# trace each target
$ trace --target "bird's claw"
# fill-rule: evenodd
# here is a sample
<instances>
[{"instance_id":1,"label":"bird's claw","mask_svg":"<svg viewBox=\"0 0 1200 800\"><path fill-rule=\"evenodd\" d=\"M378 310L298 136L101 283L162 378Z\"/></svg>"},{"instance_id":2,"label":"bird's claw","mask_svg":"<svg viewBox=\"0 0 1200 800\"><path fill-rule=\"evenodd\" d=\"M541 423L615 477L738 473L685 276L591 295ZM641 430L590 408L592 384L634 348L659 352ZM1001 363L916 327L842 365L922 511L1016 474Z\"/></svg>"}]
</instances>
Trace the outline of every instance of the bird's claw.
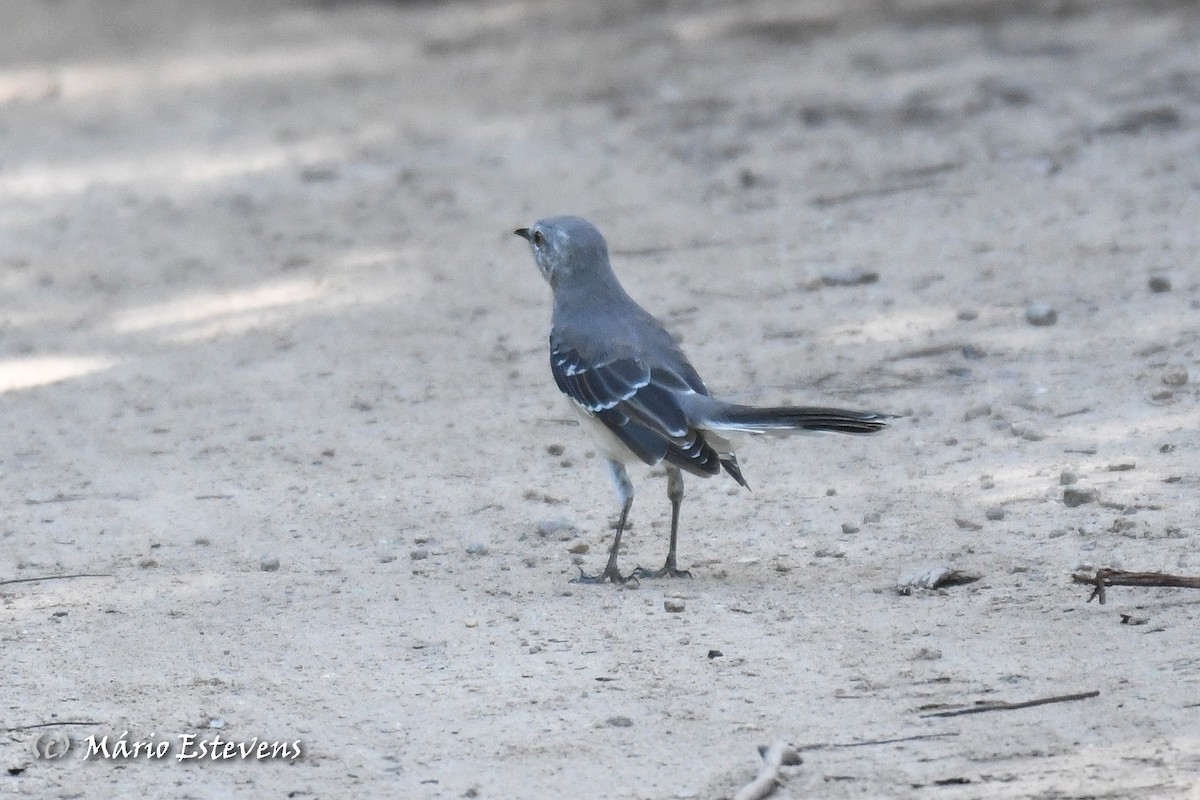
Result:
<instances>
[{"instance_id":1,"label":"bird's claw","mask_svg":"<svg viewBox=\"0 0 1200 800\"><path fill-rule=\"evenodd\" d=\"M572 579L570 583L587 584L601 584L607 581L617 585L624 585L630 582L634 588L638 585L638 576L633 573L627 576L622 576L614 565L609 565L601 573L594 575L587 575L581 567L579 567L580 575L576 578Z\"/></svg>"},{"instance_id":2,"label":"bird's claw","mask_svg":"<svg viewBox=\"0 0 1200 800\"><path fill-rule=\"evenodd\" d=\"M683 569L679 569L673 565L664 565L662 568L652 571L639 566L629 576L633 578L660 578L664 577L679 578L692 578L690 571Z\"/></svg>"}]
</instances>

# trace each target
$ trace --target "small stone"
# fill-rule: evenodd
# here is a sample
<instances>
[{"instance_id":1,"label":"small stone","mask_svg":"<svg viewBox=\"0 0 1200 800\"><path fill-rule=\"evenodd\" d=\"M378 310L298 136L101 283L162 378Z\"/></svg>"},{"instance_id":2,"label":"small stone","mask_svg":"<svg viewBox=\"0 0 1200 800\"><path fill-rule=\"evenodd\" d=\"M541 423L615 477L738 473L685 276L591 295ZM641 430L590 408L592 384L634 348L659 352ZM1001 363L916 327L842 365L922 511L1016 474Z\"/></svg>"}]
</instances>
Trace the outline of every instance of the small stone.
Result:
<instances>
[{"instance_id":1,"label":"small stone","mask_svg":"<svg viewBox=\"0 0 1200 800\"><path fill-rule=\"evenodd\" d=\"M815 558L845 558L845 552L838 548L818 548L813 554Z\"/></svg>"},{"instance_id":2,"label":"small stone","mask_svg":"<svg viewBox=\"0 0 1200 800\"><path fill-rule=\"evenodd\" d=\"M1167 369L1162 376L1161 381L1164 385L1171 387L1181 387L1186 385L1189 380L1189 374L1187 368L1180 366L1172 366Z\"/></svg>"},{"instance_id":3,"label":"small stone","mask_svg":"<svg viewBox=\"0 0 1200 800\"><path fill-rule=\"evenodd\" d=\"M994 506L988 508L985 512L986 518L991 521L1000 521L1004 519L1006 515L1005 511L1002 507Z\"/></svg>"},{"instance_id":4,"label":"small stone","mask_svg":"<svg viewBox=\"0 0 1200 800\"><path fill-rule=\"evenodd\" d=\"M1076 483L1078 479L1078 475L1071 469L1065 469L1060 472L1059 481L1060 485L1067 486Z\"/></svg>"},{"instance_id":5,"label":"small stone","mask_svg":"<svg viewBox=\"0 0 1200 800\"><path fill-rule=\"evenodd\" d=\"M956 316L959 321L973 321L978 318L978 311L969 308L959 309Z\"/></svg>"},{"instance_id":6,"label":"small stone","mask_svg":"<svg viewBox=\"0 0 1200 800\"><path fill-rule=\"evenodd\" d=\"M1063 504L1069 507L1075 507L1097 501L1097 494L1096 490L1089 488L1069 487L1063 490Z\"/></svg>"},{"instance_id":7,"label":"small stone","mask_svg":"<svg viewBox=\"0 0 1200 800\"><path fill-rule=\"evenodd\" d=\"M942 652L939 649L922 647L914 656L914 660L940 660L943 656Z\"/></svg>"},{"instance_id":8,"label":"small stone","mask_svg":"<svg viewBox=\"0 0 1200 800\"><path fill-rule=\"evenodd\" d=\"M471 542L466 547L466 551L469 555L478 556L486 555L488 552L488 548L484 543L478 542Z\"/></svg>"},{"instance_id":9,"label":"small stone","mask_svg":"<svg viewBox=\"0 0 1200 800\"><path fill-rule=\"evenodd\" d=\"M280 560L276 557L263 557L260 561L260 570L266 572L274 572L279 570L280 566Z\"/></svg>"},{"instance_id":10,"label":"small stone","mask_svg":"<svg viewBox=\"0 0 1200 800\"><path fill-rule=\"evenodd\" d=\"M841 525L842 534L857 534L861 529L859 526L849 522L846 522Z\"/></svg>"},{"instance_id":11,"label":"small stone","mask_svg":"<svg viewBox=\"0 0 1200 800\"><path fill-rule=\"evenodd\" d=\"M836 488L830 488L825 489L825 495L831 497L836 496L837 492Z\"/></svg>"},{"instance_id":12,"label":"small stone","mask_svg":"<svg viewBox=\"0 0 1200 800\"><path fill-rule=\"evenodd\" d=\"M551 444L547 446L546 450L549 455L556 456L561 456L564 452L564 447L560 444Z\"/></svg>"},{"instance_id":13,"label":"small stone","mask_svg":"<svg viewBox=\"0 0 1200 800\"><path fill-rule=\"evenodd\" d=\"M1107 471L1114 472L1120 472L1134 470L1135 468L1135 462L1131 461L1124 461L1108 464L1106 467Z\"/></svg>"},{"instance_id":14,"label":"small stone","mask_svg":"<svg viewBox=\"0 0 1200 800\"><path fill-rule=\"evenodd\" d=\"M961 529L974 531L978 531L982 529L982 525L973 521L963 518L955 518L954 521L957 526Z\"/></svg>"},{"instance_id":15,"label":"small stone","mask_svg":"<svg viewBox=\"0 0 1200 800\"><path fill-rule=\"evenodd\" d=\"M877 282L879 278L878 272L862 268L856 267L844 270L832 270L821 273L821 281L826 286L851 286L869 284Z\"/></svg>"},{"instance_id":16,"label":"small stone","mask_svg":"<svg viewBox=\"0 0 1200 800\"><path fill-rule=\"evenodd\" d=\"M876 511L868 512L863 516L863 524L875 524L881 522L881 513Z\"/></svg>"},{"instance_id":17,"label":"small stone","mask_svg":"<svg viewBox=\"0 0 1200 800\"><path fill-rule=\"evenodd\" d=\"M465 627L470 628L474 628L478 627L478 619L470 618L464 621Z\"/></svg>"},{"instance_id":18,"label":"small stone","mask_svg":"<svg viewBox=\"0 0 1200 800\"><path fill-rule=\"evenodd\" d=\"M710 649L707 654L709 660L724 656L723 652L717 649Z\"/></svg>"},{"instance_id":19,"label":"small stone","mask_svg":"<svg viewBox=\"0 0 1200 800\"><path fill-rule=\"evenodd\" d=\"M992 407L987 402L970 406L964 413L963 419L968 422L980 417L989 416L992 412Z\"/></svg>"},{"instance_id":20,"label":"small stone","mask_svg":"<svg viewBox=\"0 0 1200 800\"><path fill-rule=\"evenodd\" d=\"M972 344L967 344L962 349L962 354L965 359L970 360L980 360L986 357L986 351Z\"/></svg>"},{"instance_id":21,"label":"small stone","mask_svg":"<svg viewBox=\"0 0 1200 800\"><path fill-rule=\"evenodd\" d=\"M568 548L568 552L575 554L584 554L588 552L590 548L588 543L580 541L573 544Z\"/></svg>"},{"instance_id":22,"label":"small stone","mask_svg":"<svg viewBox=\"0 0 1200 800\"><path fill-rule=\"evenodd\" d=\"M1028 323L1035 326L1041 327L1054 325L1058 319L1058 314L1056 310L1046 304L1040 303L1032 303L1025 309L1025 318Z\"/></svg>"},{"instance_id":23,"label":"small stone","mask_svg":"<svg viewBox=\"0 0 1200 800\"><path fill-rule=\"evenodd\" d=\"M1170 400L1174 397L1174 391L1166 388L1160 388L1162 389L1157 389L1151 393L1151 399L1160 402Z\"/></svg>"},{"instance_id":24,"label":"small stone","mask_svg":"<svg viewBox=\"0 0 1200 800\"><path fill-rule=\"evenodd\" d=\"M607 719L606 724L612 727L633 727L633 722L628 716L615 716Z\"/></svg>"},{"instance_id":25,"label":"small stone","mask_svg":"<svg viewBox=\"0 0 1200 800\"><path fill-rule=\"evenodd\" d=\"M684 611L686 606L684 599L674 598L666 598L663 603L665 611L672 613L680 613Z\"/></svg>"},{"instance_id":26,"label":"small stone","mask_svg":"<svg viewBox=\"0 0 1200 800\"><path fill-rule=\"evenodd\" d=\"M1170 277L1163 274L1157 274L1151 276L1148 280L1148 286L1151 291L1155 293L1163 293L1171 291L1172 285Z\"/></svg>"},{"instance_id":27,"label":"small stone","mask_svg":"<svg viewBox=\"0 0 1200 800\"><path fill-rule=\"evenodd\" d=\"M989 474L984 474L980 476L980 488L984 490L989 490L995 488L996 485L993 476Z\"/></svg>"},{"instance_id":28,"label":"small stone","mask_svg":"<svg viewBox=\"0 0 1200 800\"><path fill-rule=\"evenodd\" d=\"M1010 431L1012 434L1028 441L1040 441L1044 439L1044 435L1033 423L1026 421L1016 422L1010 424Z\"/></svg>"},{"instance_id":29,"label":"small stone","mask_svg":"<svg viewBox=\"0 0 1200 800\"><path fill-rule=\"evenodd\" d=\"M429 555L429 551L424 548L418 548L410 551L410 558L415 561L427 559Z\"/></svg>"},{"instance_id":30,"label":"small stone","mask_svg":"<svg viewBox=\"0 0 1200 800\"><path fill-rule=\"evenodd\" d=\"M207 726L211 729L224 729L226 722L221 718L211 718Z\"/></svg>"},{"instance_id":31,"label":"small stone","mask_svg":"<svg viewBox=\"0 0 1200 800\"><path fill-rule=\"evenodd\" d=\"M943 439L943 445L950 447L956 446L960 443L957 437L950 436Z\"/></svg>"},{"instance_id":32,"label":"small stone","mask_svg":"<svg viewBox=\"0 0 1200 800\"><path fill-rule=\"evenodd\" d=\"M537 523L537 531L538 535L544 538L553 538L559 541L568 541L575 538L579 535L579 531L577 527L565 519L555 519L551 520L544 520Z\"/></svg>"}]
</instances>

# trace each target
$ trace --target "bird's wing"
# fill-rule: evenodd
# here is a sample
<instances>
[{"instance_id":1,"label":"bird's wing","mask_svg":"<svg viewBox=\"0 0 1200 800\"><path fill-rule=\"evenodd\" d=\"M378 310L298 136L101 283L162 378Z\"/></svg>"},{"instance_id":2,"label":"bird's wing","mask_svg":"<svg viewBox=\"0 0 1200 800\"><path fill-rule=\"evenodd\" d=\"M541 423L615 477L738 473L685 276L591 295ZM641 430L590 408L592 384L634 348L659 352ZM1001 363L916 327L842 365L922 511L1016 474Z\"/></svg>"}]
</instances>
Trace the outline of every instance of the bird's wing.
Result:
<instances>
[{"instance_id":1,"label":"bird's wing","mask_svg":"<svg viewBox=\"0 0 1200 800\"><path fill-rule=\"evenodd\" d=\"M575 350L551 337L551 370L559 389L589 414L598 419L642 460L651 465L664 460L696 474L710 475L720 471L720 457L705 439L703 432L691 425L679 401L679 394L696 392L693 383L703 387L689 367L685 374L669 368L649 366L637 358L621 357L603 361L590 361Z\"/></svg>"}]
</instances>

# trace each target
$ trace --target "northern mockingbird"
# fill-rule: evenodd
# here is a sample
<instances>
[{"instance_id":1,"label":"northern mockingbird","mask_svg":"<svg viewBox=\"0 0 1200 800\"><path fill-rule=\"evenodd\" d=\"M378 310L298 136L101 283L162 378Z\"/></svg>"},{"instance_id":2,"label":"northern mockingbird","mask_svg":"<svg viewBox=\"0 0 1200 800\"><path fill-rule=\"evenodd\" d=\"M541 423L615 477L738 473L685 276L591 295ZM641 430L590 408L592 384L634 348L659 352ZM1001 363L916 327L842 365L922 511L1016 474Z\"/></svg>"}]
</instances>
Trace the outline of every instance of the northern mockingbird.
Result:
<instances>
[{"instance_id":1,"label":"northern mockingbird","mask_svg":"<svg viewBox=\"0 0 1200 800\"><path fill-rule=\"evenodd\" d=\"M672 508L670 543L664 567L654 572L638 567L632 577L691 577L676 564L678 523L683 493L682 470L706 478L724 471L747 489L728 436L735 434L830 432L864 435L882 430L893 415L819 407L752 407L714 399L672 336L625 292L611 269L606 242L598 229L582 218L558 215L514 231L529 242L536 264L553 291L553 310L549 341L551 370L557 385L600 439L622 506L606 568L594 577L580 573L579 583L625 582L617 567L620 541L635 494L624 464L638 460L650 465L666 462L667 492Z\"/></svg>"}]
</instances>

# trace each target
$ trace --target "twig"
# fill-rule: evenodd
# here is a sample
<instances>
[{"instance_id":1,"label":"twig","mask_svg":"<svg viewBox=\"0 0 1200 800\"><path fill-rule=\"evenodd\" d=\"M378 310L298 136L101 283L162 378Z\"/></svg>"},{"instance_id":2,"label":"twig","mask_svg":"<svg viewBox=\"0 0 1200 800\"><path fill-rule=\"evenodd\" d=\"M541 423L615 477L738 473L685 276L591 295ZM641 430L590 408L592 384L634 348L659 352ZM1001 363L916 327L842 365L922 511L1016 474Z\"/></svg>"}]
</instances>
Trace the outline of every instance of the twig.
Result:
<instances>
[{"instance_id":1,"label":"twig","mask_svg":"<svg viewBox=\"0 0 1200 800\"><path fill-rule=\"evenodd\" d=\"M1087 692L1065 695L1061 695L1014 703L1000 702L983 704L972 707L950 711L946 711L923 714L921 718L950 717L994 711L1015 710L1049 704L1082 700L1097 697L1101 693L1097 690Z\"/></svg>"},{"instance_id":2,"label":"twig","mask_svg":"<svg viewBox=\"0 0 1200 800\"><path fill-rule=\"evenodd\" d=\"M1105 588L1111 586L1135 586L1189 588L1200 589L1200 577L1177 576L1159 572L1130 572L1105 568L1100 568L1092 575L1077 573L1072 576L1074 582L1094 586L1093 591L1087 602L1097 599L1102 606L1106 601Z\"/></svg>"},{"instance_id":3,"label":"twig","mask_svg":"<svg viewBox=\"0 0 1200 800\"><path fill-rule=\"evenodd\" d=\"M52 722L33 724L6 728L4 732L16 732L50 727L73 726L99 726L101 723L93 721L58 721Z\"/></svg>"},{"instance_id":4,"label":"twig","mask_svg":"<svg viewBox=\"0 0 1200 800\"><path fill-rule=\"evenodd\" d=\"M763 764L754 780L739 790L734 796L734 800L762 800L771 794L779 783L779 777L782 766L793 766L801 763L801 758L787 742L777 741L764 750L760 748Z\"/></svg>"},{"instance_id":5,"label":"twig","mask_svg":"<svg viewBox=\"0 0 1200 800\"><path fill-rule=\"evenodd\" d=\"M938 738L955 737L959 736L959 732L942 732L944 733L925 734L902 737L854 742L832 743L821 743L797 746L795 749L799 752L810 750L857 747L882 745Z\"/></svg>"},{"instance_id":6,"label":"twig","mask_svg":"<svg viewBox=\"0 0 1200 800\"><path fill-rule=\"evenodd\" d=\"M110 574L79 573L77 574L70 574L23 578L17 579L11 579L0 581L0 586L14 584L33 582L90 577L99 577L110 578L114 576Z\"/></svg>"}]
</instances>

